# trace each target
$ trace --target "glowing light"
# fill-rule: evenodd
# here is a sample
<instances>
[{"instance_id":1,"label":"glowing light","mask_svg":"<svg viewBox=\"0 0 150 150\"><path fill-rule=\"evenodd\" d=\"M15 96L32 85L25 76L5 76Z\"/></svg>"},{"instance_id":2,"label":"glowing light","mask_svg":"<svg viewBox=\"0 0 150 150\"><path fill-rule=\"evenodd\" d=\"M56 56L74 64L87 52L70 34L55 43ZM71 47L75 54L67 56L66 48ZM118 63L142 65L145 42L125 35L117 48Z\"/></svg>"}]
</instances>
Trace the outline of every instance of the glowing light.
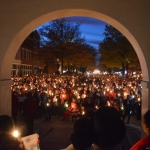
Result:
<instances>
[{"instance_id":1,"label":"glowing light","mask_svg":"<svg viewBox=\"0 0 150 150\"><path fill-rule=\"evenodd\" d=\"M20 134L16 129L13 133L14 138L15 137L19 137Z\"/></svg>"}]
</instances>

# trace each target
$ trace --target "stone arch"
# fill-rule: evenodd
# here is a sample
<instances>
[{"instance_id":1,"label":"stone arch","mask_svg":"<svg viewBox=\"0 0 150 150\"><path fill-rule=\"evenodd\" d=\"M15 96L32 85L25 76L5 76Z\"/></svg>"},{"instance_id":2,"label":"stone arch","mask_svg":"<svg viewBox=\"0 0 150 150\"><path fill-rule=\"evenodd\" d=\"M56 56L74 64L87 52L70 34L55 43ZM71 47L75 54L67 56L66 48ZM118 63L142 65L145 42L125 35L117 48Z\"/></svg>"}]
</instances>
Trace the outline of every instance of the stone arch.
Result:
<instances>
[{"instance_id":1,"label":"stone arch","mask_svg":"<svg viewBox=\"0 0 150 150\"><path fill-rule=\"evenodd\" d=\"M11 83L10 78L10 72L14 57L17 51L21 44L30 33L36 28L46 22L60 18L72 16L82 16L94 18L104 21L117 29L123 34L126 36L126 37L130 42L134 48L140 61L141 66L143 75L144 83L144 87L143 89L145 93L145 102L146 100L145 107L146 105L145 110L147 110L149 102L148 103L149 92L148 94L149 78L148 69L145 57L144 58L143 52L138 43L136 39L132 34L132 33L128 28L112 17L103 13L85 9L63 9L55 11L38 16L35 19L30 21L27 25L23 26L21 26L19 31L13 36L12 35L12 39L9 44L6 51L5 51L3 59L0 61L2 62L0 68L1 68L0 73L0 80L1 78L0 86L3 87L5 83L8 86L4 88L6 89L1 89L0 93L5 93L9 95L10 93L10 87ZM6 103L2 104L3 97L0 97L0 114L11 114L11 103L7 101L10 101L10 96L8 96ZM9 90L9 91L5 92L3 91L5 90ZM10 105L8 107L7 103L8 104ZM144 108L144 106L141 107Z\"/></svg>"}]
</instances>

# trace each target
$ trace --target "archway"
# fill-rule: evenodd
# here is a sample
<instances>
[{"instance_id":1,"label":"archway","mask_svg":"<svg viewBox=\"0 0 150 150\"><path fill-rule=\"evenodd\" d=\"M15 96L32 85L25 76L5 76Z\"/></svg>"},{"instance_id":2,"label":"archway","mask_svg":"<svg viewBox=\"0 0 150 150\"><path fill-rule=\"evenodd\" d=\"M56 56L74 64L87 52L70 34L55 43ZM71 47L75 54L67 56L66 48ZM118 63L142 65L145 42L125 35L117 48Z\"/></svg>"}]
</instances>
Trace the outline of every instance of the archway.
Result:
<instances>
[{"instance_id":1,"label":"archway","mask_svg":"<svg viewBox=\"0 0 150 150\"><path fill-rule=\"evenodd\" d=\"M68 17L73 16L81 16L95 18L103 21L113 26L114 27L124 35L130 42L134 48L140 61L141 66L143 75L144 81L149 81L148 71L146 62L142 51L138 43L131 33L120 23L114 19L108 16L101 13L96 12L88 10L76 9L68 9L64 10L61 10L50 13L39 17L32 21L23 28L18 33L13 39L10 44L7 50L6 56L7 56L4 61L3 60L2 71L5 70L5 63L9 64L7 63L9 62L5 61L10 54L12 56L9 60L13 62L14 57L21 44L30 33L36 28L42 24L46 23L46 22L60 18ZM8 71L10 72L9 68ZM11 62L10 65L12 64ZM13 56L12 54L13 52Z\"/></svg>"},{"instance_id":2,"label":"archway","mask_svg":"<svg viewBox=\"0 0 150 150\"><path fill-rule=\"evenodd\" d=\"M107 15L94 11L82 9L64 9L62 10L54 11L38 17L27 24L27 25L20 29L20 31L15 35L13 37L6 51L2 60L1 67L0 75L1 81L0 86L3 87L5 83L6 84L5 89L1 89L1 94L5 90L7 90L7 95L11 94L10 93L10 89L9 89L11 84L10 77L10 72L12 65L14 57L17 51L21 44L30 33L36 28L42 24L46 22L60 18L72 16L81 16L95 18L103 21L111 25L117 29L123 34L126 36L126 37L130 42L134 48L140 61L141 66L143 75L143 80L147 82L142 82L143 87L144 97L144 105L142 106L142 110L143 114L147 109L149 107L148 104L148 87L149 77L147 64L141 48L140 47L136 39L126 27L118 21ZM10 96L7 97L7 99L3 104L2 101L3 99L1 95L0 106L0 114L11 114L11 109Z\"/></svg>"}]
</instances>

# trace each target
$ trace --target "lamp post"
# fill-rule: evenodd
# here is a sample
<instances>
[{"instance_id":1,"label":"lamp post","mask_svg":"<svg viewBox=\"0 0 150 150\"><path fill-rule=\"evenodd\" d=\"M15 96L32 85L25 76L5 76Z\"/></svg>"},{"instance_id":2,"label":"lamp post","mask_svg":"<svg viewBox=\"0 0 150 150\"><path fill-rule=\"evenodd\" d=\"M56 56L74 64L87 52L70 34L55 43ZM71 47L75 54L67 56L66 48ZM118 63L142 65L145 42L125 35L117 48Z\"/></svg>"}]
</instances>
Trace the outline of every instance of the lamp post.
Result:
<instances>
[{"instance_id":1,"label":"lamp post","mask_svg":"<svg viewBox=\"0 0 150 150\"><path fill-rule=\"evenodd\" d=\"M55 74L58 75L60 74L59 68L60 66L58 57L57 59L56 62L57 60L56 66L56 70Z\"/></svg>"}]
</instances>

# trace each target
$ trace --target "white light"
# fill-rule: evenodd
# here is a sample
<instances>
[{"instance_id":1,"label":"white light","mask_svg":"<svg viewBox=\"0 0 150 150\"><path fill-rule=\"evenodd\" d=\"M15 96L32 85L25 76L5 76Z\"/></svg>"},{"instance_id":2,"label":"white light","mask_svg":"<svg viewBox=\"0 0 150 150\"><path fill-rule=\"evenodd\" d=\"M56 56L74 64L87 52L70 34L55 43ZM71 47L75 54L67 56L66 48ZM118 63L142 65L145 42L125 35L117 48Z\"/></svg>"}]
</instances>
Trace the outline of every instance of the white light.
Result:
<instances>
[{"instance_id":1,"label":"white light","mask_svg":"<svg viewBox=\"0 0 150 150\"><path fill-rule=\"evenodd\" d=\"M13 133L14 138L15 137L18 137L20 135L18 131L16 129Z\"/></svg>"}]
</instances>

